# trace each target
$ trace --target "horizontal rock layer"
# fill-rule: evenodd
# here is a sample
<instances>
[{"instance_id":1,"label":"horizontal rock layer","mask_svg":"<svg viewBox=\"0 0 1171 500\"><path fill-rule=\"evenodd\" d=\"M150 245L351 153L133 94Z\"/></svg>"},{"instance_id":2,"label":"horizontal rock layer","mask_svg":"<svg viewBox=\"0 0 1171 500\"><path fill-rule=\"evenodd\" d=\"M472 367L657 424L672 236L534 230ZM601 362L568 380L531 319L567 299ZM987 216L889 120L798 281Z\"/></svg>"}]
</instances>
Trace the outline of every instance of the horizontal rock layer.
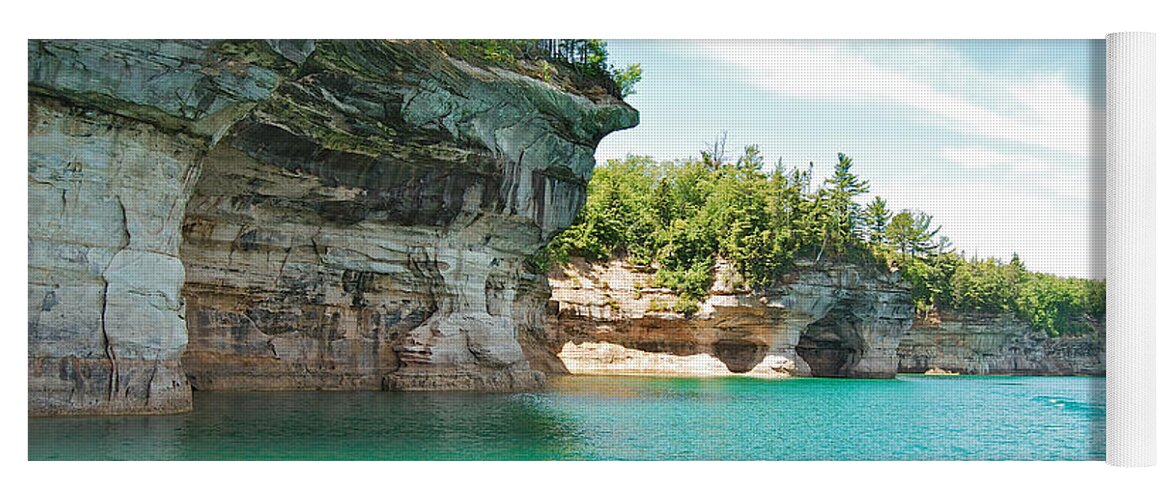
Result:
<instances>
[{"instance_id":1,"label":"horizontal rock layer","mask_svg":"<svg viewBox=\"0 0 1171 500\"><path fill-rule=\"evenodd\" d=\"M687 355L643 351L605 342L583 342L578 344L571 341L565 343L557 356L564 364L568 372L577 375L633 375L656 376L711 377L739 375L730 370L725 362L708 353L699 353ZM749 371L738 374L761 378L782 378L790 376L795 368L794 361L783 358L767 356Z\"/></svg>"},{"instance_id":2,"label":"horizontal rock layer","mask_svg":"<svg viewBox=\"0 0 1171 500\"><path fill-rule=\"evenodd\" d=\"M849 265L827 266L805 265L762 293L753 293L730 284L734 274L722 264L711 296L701 303L699 311L689 316L669 311L676 298L670 291L650 286L653 277L620 261L591 265L578 261L551 274L552 300L546 338L550 350L564 357L566 366L589 366L588 372L607 371L604 349L582 350L587 343L603 342L642 352L718 359L732 374L768 371L786 375L869 378L893 378L897 367L896 347L911 325L914 310L909 291L895 277ZM695 366L695 375L712 375L710 363L663 362L662 374L677 375L681 367ZM633 363L625 350L611 362L624 366ZM654 366L642 370L619 367L608 368L617 371L655 373Z\"/></svg>"},{"instance_id":3,"label":"horizontal rock layer","mask_svg":"<svg viewBox=\"0 0 1171 500\"><path fill-rule=\"evenodd\" d=\"M31 414L104 413L166 413L190 410L190 388L178 361L187 344L183 299L180 294L185 275L179 257L179 226L184 214L184 203L197 174L202 143L193 138L165 133L143 123L38 97L31 99L29 114L29 291L28 304L29 410Z\"/></svg>"},{"instance_id":4,"label":"horizontal rock layer","mask_svg":"<svg viewBox=\"0 0 1171 500\"><path fill-rule=\"evenodd\" d=\"M173 413L191 409L190 386L179 361L188 344L180 229L188 201L201 172L203 159L225 132L270 95L280 81L294 71L297 63L282 55L289 43L131 40L29 40L28 45L29 81L29 411L30 415L81 413Z\"/></svg>"},{"instance_id":5,"label":"horizontal rock layer","mask_svg":"<svg viewBox=\"0 0 1171 500\"><path fill-rule=\"evenodd\" d=\"M606 133L637 124L637 113L620 100L598 92L559 88L502 69L477 67L448 57L428 42L344 41L101 41L29 41L30 262L29 301L30 413L167 413L190 408L189 381L198 389L521 389L539 386L543 375L530 366L518 337L542 335L545 305L543 278L526 273L523 261L570 221L583 202L596 144Z\"/></svg>"},{"instance_id":6,"label":"horizontal rock layer","mask_svg":"<svg viewBox=\"0 0 1171 500\"><path fill-rule=\"evenodd\" d=\"M1101 319L1087 318L1083 320L1092 334L1052 336L1037 330L1011 313L958 313L947 311L928 320L917 319L898 349L899 372L920 373L933 369L964 374L991 375L1105 375L1105 336L1104 323Z\"/></svg>"},{"instance_id":7,"label":"horizontal rock layer","mask_svg":"<svg viewBox=\"0 0 1171 500\"><path fill-rule=\"evenodd\" d=\"M196 389L444 389L517 390L538 387L543 376L528 365L516 336L526 321L543 319L524 315L516 297L526 277L523 261L570 221L582 203L593 165L593 148L607 131L634 125L636 113L620 101L594 102L511 72L477 68L445 57L426 44L398 44L320 42L298 71L230 131L207 159L184 223L182 257L187 266L191 343L183 359Z\"/></svg>"}]
</instances>

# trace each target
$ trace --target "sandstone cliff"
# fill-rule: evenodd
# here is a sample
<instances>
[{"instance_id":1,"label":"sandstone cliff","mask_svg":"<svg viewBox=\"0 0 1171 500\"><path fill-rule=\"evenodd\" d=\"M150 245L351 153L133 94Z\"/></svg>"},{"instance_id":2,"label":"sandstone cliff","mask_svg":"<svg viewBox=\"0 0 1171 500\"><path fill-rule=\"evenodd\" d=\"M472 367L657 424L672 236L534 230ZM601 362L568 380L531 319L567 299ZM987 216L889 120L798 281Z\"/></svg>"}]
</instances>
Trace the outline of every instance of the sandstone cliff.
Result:
<instances>
[{"instance_id":1,"label":"sandstone cliff","mask_svg":"<svg viewBox=\"0 0 1171 500\"><path fill-rule=\"evenodd\" d=\"M723 265L712 293L693 316L671 312L672 293L650 286L651 276L619 261L591 266L579 261L546 277L529 272L523 262L572 220L583 202L597 144L607 133L637 124L638 113L602 88L583 88L573 79L538 80L507 69L455 60L429 42L345 41L29 41L29 215L28 361L30 414L169 413L190 410L192 389L254 389L526 390L540 386L544 373L632 373L636 374L873 377L935 369L976 374L1103 374L1103 335L1048 337L1008 315L943 315L938 321L914 323L910 292L896 277L853 265L802 265L761 294L744 290Z\"/></svg>"},{"instance_id":2,"label":"sandstone cliff","mask_svg":"<svg viewBox=\"0 0 1171 500\"><path fill-rule=\"evenodd\" d=\"M927 320L918 317L898 348L899 371L907 373L923 373L931 368L964 374L1063 375L1105 375L1105 337L1104 324L1100 319L1088 318L1083 320L1091 334L1052 337L1035 329L1011 313L959 313L947 311Z\"/></svg>"},{"instance_id":3,"label":"sandstone cliff","mask_svg":"<svg viewBox=\"0 0 1171 500\"><path fill-rule=\"evenodd\" d=\"M896 375L898 343L911 326L914 308L908 288L892 276L852 265L816 266L804 264L762 293L754 293L735 285L735 276L725 265L718 266L716 284L698 312L689 316L669 311L676 298L669 290L651 287L652 276L620 261L591 265L579 260L550 274L552 293L546 339L552 352L559 354L565 370L576 373L640 373L717 375L729 372L763 376L816 376L870 378L890 378Z\"/></svg>"},{"instance_id":4,"label":"sandstone cliff","mask_svg":"<svg viewBox=\"0 0 1171 500\"><path fill-rule=\"evenodd\" d=\"M637 124L637 112L606 92L554 86L501 68L477 66L449 58L429 42L198 41L29 41L29 414L90 413L167 413L190 409L190 389L360 388L517 390L539 386L542 376L530 366L518 337L542 335L545 304L543 278L526 273L522 261L568 223L582 204L597 142L609 132Z\"/></svg>"}]
</instances>

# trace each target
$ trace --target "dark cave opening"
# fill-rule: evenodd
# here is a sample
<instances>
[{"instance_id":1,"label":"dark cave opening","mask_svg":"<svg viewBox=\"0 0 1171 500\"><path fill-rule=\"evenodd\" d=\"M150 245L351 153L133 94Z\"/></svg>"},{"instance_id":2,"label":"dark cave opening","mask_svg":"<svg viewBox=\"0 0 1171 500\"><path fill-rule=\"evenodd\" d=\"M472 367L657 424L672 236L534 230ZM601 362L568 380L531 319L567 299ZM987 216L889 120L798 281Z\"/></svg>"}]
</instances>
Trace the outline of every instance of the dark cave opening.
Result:
<instances>
[{"instance_id":1,"label":"dark cave opening","mask_svg":"<svg viewBox=\"0 0 1171 500\"><path fill-rule=\"evenodd\" d=\"M738 373L745 373L750 371L763 360L769 350L767 345L747 340L731 339L723 339L715 342L712 346L715 356L726 365L731 372Z\"/></svg>"},{"instance_id":2,"label":"dark cave opening","mask_svg":"<svg viewBox=\"0 0 1171 500\"><path fill-rule=\"evenodd\" d=\"M809 365L813 377L850 377L861 358L863 345L861 337L855 329L852 315L848 310L836 309L830 311L824 318L808 325L802 334L796 347L797 354Z\"/></svg>"}]
</instances>

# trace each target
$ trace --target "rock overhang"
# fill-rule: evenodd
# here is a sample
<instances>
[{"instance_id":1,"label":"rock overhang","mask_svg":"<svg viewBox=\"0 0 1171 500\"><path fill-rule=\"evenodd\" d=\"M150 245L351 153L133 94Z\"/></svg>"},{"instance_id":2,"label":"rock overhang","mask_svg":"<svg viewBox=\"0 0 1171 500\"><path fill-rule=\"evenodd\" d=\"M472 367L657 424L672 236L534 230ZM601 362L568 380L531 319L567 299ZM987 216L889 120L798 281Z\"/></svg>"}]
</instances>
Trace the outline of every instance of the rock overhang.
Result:
<instances>
[{"instance_id":1,"label":"rock overhang","mask_svg":"<svg viewBox=\"0 0 1171 500\"><path fill-rule=\"evenodd\" d=\"M532 387L543 379L526 366L516 331L537 331L544 305L542 290L524 270L522 260L568 224L582 203L593 165L593 149L606 133L638 124L638 112L613 96L561 88L499 68L475 66L446 56L433 43L417 41L29 41L30 156L45 159L29 172L69 171L72 160L36 154L31 122L44 109L66 106L65 122L96 115L112 138L131 123L153 126L141 148L158 147L163 136L181 138L184 163L164 176L173 187L152 193L169 199L184 215L158 214L151 222L158 230L109 245L109 254L162 239L169 245L157 258L181 263L178 271L158 274L157 294L132 279L127 293L160 295L164 311L182 324L187 367L205 365L192 380L204 388L238 387L258 375L275 378L266 388L303 388L500 389ZM191 392L173 349L150 349L152 333L142 329L121 341L78 317L76 325L61 329L30 321L30 414L65 412L154 413L189 409ZM69 264L48 255L43 283L30 283L30 296L50 305L75 295L53 291ZM70 343L99 345L77 359L58 381L50 366ZM125 280L96 269L94 296L109 307ZM135 174L98 185L107 205L133 183ZM54 189L70 194L68 185L30 186L30 194L44 189L48 201ZM87 399L84 405L59 395L65 387ZM411 375L386 380L386 374L412 366ZM76 139L65 147L81 153L88 142ZM184 299L175 302L166 291L181 287ZM97 152L98 157L117 157L114 150ZM111 230L126 225L111 218Z\"/></svg>"}]
</instances>

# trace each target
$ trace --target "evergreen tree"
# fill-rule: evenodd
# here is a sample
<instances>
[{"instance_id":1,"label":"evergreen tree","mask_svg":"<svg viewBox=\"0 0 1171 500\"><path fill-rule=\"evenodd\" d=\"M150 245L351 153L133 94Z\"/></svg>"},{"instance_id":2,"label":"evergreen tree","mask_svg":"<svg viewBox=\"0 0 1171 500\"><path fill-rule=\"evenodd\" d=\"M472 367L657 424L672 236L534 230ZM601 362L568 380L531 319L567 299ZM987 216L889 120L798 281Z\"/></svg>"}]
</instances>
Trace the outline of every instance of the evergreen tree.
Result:
<instances>
[{"instance_id":1,"label":"evergreen tree","mask_svg":"<svg viewBox=\"0 0 1171 500\"><path fill-rule=\"evenodd\" d=\"M1011 313L1052 335L1095 334L1092 319L1105 316L1105 285L1102 281L1060 277L1028 271L1018 254L1008 260L967 258L950 250L950 243L927 213L903 210L892 217L884 199L877 197L862 209L855 198L868 190L868 184L854 176L850 159L841 154L832 176L816 189L811 188L812 168L786 168L780 161L771 173L764 173L759 149L751 145L734 164L716 160L722 153L705 155L705 159L680 162L658 162L646 157L632 157L598 166L588 186L586 203L573 224L529 262L539 270L554 262L565 263L570 255L599 260L621 258L654 271L656 284L671 289L680 298L671 308L686 315L695 311L712 285L714 264L719 260L729 261L750 286L766 286L799 259L833 258L859 264L884 262L910 285L917 313L926 318L939 308L1000 314Z\"/></svg>"},{"instance_id":2,"label":"evergreen tree","mask_svg":"<svg viewBox=\"0 0 1171 500\"><path fill-rule=\"evenodd\" d=\"M913 257L936 250L939 246L932 241L941 228L931 229L932 217L922 212L915 212L904 210L892 218L886 229L886 240L896 247L900 253L908 254Z\"/></svg>"},{"instance_id":3,"label":"evergreen tree","mask_svg":"<svg viewBox=\"0 0 1171 500\"><path fill-rule=\"evenodd\" d=\"M868 241L873 244L880 244L886 242L886 229L889 224L892 213L887 209L885 199L876 196L866 207L862 215L862 219L867 231Z\"/></svg>"},{"instance_id":4,"label":"evergreen tree","mask_svg":"<svg viewBox=\"0 0 1171 500\"><path fill-rule=\"evenodd\" d=\"M838 153L838 162L835 166L833 176L826 180L826 187L820 197L824 205L823 220L823 242L817 258L818 261L826 250L838 256L844 254L851 240L858 236L860 214L861 208L854 198L869 191L869 182L860 180L851 170L853 161L843 153Z\"/></svg>"}]
</instances>

